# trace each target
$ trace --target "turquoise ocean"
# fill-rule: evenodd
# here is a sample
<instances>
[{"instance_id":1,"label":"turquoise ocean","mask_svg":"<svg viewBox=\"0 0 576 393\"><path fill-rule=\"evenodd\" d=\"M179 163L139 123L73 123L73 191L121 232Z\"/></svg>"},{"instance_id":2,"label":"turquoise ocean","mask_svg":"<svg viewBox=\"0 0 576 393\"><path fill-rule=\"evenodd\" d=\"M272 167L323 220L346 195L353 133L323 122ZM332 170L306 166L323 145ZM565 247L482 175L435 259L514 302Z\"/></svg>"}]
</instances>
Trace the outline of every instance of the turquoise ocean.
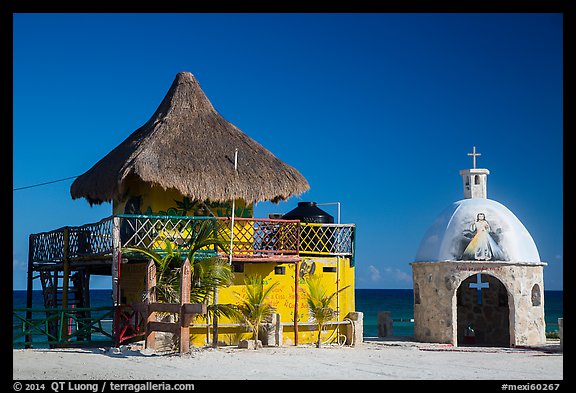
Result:
<instances>
[{"instance_id":1,"label":"turquoise ocean","mask_svg":"<svg viewBox=\"0 0 576 393\"><path fill-rule=\"evenodd\" d=\"M364 316L364 337L378 337L377 319L379 311L389 311L393 320L393 335L400 337L413 335L413 289L356 289L356 310L362 312ZM547 332L558 331L558 318L563 317L563 291L544 290L545 318ZM112 306L112 290L90 290L92 307ZM26 290L14 290L13 295L13 305L14 309L26 307ZM33 307L43 308L42 292L36 289L33 293Z\"/></svg>"},{"instance_id":2,"label":"turquoise ocean","mask_svg":"<svg viewBox=\"0 0 576 393\"><path fill-rule=\"evenodd\" d=\"M356 289L356 310L364 312L364 337L378 337L378 323L377 319L379 311L389 311L393 320L393 336L413 336L413 314L414 310L413 305L413 289ZM558 318L563 317L563 291L545 290L544 296L545 319L547 332L558 331Z\"/></svg>"}]
</instances>

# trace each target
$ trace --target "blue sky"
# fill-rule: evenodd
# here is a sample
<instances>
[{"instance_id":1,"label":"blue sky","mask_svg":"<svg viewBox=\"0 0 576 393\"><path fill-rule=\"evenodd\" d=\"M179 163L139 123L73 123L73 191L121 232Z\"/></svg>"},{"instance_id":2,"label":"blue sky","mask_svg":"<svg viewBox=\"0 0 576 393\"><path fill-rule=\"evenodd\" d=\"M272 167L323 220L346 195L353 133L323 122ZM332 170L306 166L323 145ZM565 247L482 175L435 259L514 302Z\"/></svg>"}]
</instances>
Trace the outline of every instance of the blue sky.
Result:
<instances>
[{"instance_id":1,"label":"blue sky","mask_svg":"<svg viewBox=\"0 0 576 393\"><path fill-rule=\"evenodd\" d=\"M488 197L506 205L523 223L534 238L542 260L548 262L544 275L545 289L562 289L563 239L562 14L474 14L243 14L14 14L13 189L82 174L152 116L179 71L192 71L216 109L227 119L282 160L298 169L310 182L311 190L280 204L259 203L255 210L257 217L290 211L300 201L341 202L342 222L357 224L356 275L357 288L412 288L411 266L421 239L438 214L449 204L463 197L459 170L472 167L468 154L474 145L481 154L477 167L489 168ZM25 289L28 234L94 222L111 215L111 204L90 207L85 200L71 200L68 181L13 192L13 288ZM109 278L94 278L93 287L110 288ZM335 206L326 206L325 210L336 217Z\"/></svg>"}]
</instances>

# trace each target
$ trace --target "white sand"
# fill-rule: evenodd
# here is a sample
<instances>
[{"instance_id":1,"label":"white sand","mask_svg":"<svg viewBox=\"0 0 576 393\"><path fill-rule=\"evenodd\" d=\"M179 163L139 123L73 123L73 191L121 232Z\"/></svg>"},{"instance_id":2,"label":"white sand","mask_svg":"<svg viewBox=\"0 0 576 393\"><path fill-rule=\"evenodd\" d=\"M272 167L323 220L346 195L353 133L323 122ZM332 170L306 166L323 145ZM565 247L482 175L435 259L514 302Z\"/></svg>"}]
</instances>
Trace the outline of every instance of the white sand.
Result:
<instances>
[{"instance_id":1,"label":"white sand","mask_svg":"<svg viewBox=\"0 0 576 393\"><path fill-rule=\"evenodd\" d=\"M367 339L355 347L326 346L320 349L310 345L271 347L252 350L229 347L194 349L187 355L153 353L136 345L113 349L107 348L50 350L44 349L13 350L13 379L68 380L78 379L101 380L207 380L221 379L246 380L295 379L307 380L318 379L402 379L406 380L425 379L459 380L463 379L524 380L563 380L563 354L555 342L538 348L455 348L445 345L416 343L408 341L380 341L376 339Z\"/></svg>"}]
</instances>

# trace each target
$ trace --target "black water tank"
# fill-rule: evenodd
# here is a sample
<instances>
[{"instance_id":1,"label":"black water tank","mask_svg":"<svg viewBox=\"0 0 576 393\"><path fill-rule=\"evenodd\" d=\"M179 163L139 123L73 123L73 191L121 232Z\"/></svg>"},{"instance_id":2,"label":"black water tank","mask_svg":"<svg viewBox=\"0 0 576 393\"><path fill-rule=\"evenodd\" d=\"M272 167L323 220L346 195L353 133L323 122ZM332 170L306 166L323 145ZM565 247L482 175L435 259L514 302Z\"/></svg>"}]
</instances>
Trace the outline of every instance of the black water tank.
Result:
<instances>
[{"instance_id":1,"label":"black water tank","mask_svg":"<svg viewBox=\"0 0 576 393\"><path fill-rule=\"evenodd\" d=\"M299 220L306 223L334 223L334 217L324 211L318 207L316 202L299 202L297 207L289 212L283 215L282 219L293 220Z\"/></svg>"}]
</instances>

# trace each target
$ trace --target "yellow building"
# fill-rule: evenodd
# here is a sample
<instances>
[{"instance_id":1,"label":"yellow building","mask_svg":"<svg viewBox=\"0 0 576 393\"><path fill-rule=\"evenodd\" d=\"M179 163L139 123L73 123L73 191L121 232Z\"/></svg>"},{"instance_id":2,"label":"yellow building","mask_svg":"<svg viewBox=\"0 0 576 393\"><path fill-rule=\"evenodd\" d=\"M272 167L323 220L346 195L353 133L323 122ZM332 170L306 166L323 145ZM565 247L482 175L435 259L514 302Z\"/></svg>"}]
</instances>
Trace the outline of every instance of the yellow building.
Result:
<instances>
[{"instance_id":1,"label":"yellow building","mask_svg":"<svg viewBox=\"0 0 576 393\"><path fill-rule=\"evenodd\" d=\"M166 96L150 120L73 182L70 190L72 198L84 198L92 205L111 201L113 215L99 222L79 227L70 227L30 236L29 291L34 272L39 272L45 292L45 306L50 306L48 293L60 285L63 294L61 305L67 307L72 293L85 293L90 274L111 274L114 315L114 334L117 344L142 334L142 322L133 304L140 302L145 288L146 260L122 251L129 247L141 247L163 251L167 240L176 246L184 246L200 222L209 221L218 237L231 245L228 256L234 272L232 285L218 290L217 304L235 304L244 289L244 278L251 274L261 275L267 283L279 282L269 298L280 318L275 324L277 344L295 344L315 341L317 331L306 307L304 275L320 274L329 294L340 290L334 301L337 319L325 334L326 340L338 340L340 332L349 325L348 314L355 311L354 286L354 224L253 217L253 205L260 201L277 202L309 190L308 182L297 170L280 160L225 119L215 110L192 74L182 71L176 77ZM237 321L222 319L217 321L218 342L233 344L252 335ZM213 340L214 322L196 318L190 330L193 345L205 345ZM79 304L90 304L86 299L76 294ZM83 290L74 290L81 282Z\"/></svg>"},{"instance_id":2,"label":"yellow building","mask_svg":"<svg viewBox=\"0 0 576 393\"><path fill-rule=\"evenodd\" d=\"M253 218L253 205L247 205L241 198L235 201L235 218L232 263L234 278L231 286L218 291L218 304L236 304L244 292L244 280L246 276L256 274L262 276L266 284L279 283L272 292L269 301L279 315L282 333L279 344L311 343L317 340L317 326L309 315L306 303L306 286L304 280L306 274L321 274L327 293L337 292L332 305L336 313L335 322L344 321L350 312L355 312L354 283L354 225L344 225L329 223L299 222L298 250L276 253L274 239L268 243L263 243L271 230L288 229L291 234L296 226L293 220ZM189 227L202 218L215 216L223 220L215 219L227 244L230 239L231 203L193 203L173 190L166 191L140 183L128 187L135 193L129 193L123 201L113 203L114 214L121 216L121 223L131 220L135 222L151 220L165 230L152 239L136 232L131 235L135 238L141 237L160 250L167 239L177 244L180 234L184 237ZM141 301L145 288L146 261L128 259L121 267L118 289L120 304L127 305ZM220 319L218 323L218 343L223 344L236 344L242 339L251 339L252 333L236 320ZM211 343L215 334L212 321L197 318L190 330L193 345L200 346ZM329 325L323 337L328 342L343 342L347 323ZM272 254L264 257L259 252L262 248ZM141 225L141 233L149 233L145 225ZM298 340L294 335L296 319ZM136 214L134 219L125 213ZM300 302L296 306L296 296Z\"/></svg>"}]
</instances>

